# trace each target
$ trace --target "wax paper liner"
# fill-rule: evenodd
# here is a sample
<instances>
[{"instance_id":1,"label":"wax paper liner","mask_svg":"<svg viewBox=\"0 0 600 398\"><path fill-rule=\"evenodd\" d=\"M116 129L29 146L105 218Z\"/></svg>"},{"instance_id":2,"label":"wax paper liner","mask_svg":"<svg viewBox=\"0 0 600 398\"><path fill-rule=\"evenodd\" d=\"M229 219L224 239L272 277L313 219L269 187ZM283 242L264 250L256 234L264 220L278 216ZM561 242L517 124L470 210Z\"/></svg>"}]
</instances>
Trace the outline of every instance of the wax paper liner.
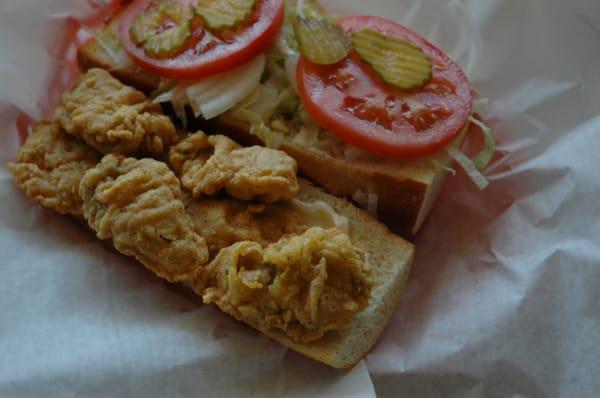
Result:
<instances>
[{"instance_id":1,"label":"wax paper liner","mask_svg":"<svg viewBox=\"0 0 600 398\"><path fill-rule=\"evenodd\" d=\"M5 162L14 159L20 140L16 121L26 133L27 113L32 119L51 114L52 105L73 78L73 50L60 45L64 40L75 41L81 20L89 24L96 13L86 2L73 0L9 0L0 4L0 161L0 254L0 396L349 396L418 397L595 396L600 389L597 369L600 365L600 260L599 223L600 83L600 4L593 0L563 2L556 0L384 1L336 0L328 3L336 11L382 15L408 25L438 44L463 66L481 97L489 98L488 119L497 132L498 155L485 174L493 184L480 193L460 171L447 182L431 216L416 239L418 257L406 291L393 318L373 352L350 372L334 371L288 351L216 310L180 293L98 241L72 220L38 209L13 187Z\"/></svg>"}]
</instances>

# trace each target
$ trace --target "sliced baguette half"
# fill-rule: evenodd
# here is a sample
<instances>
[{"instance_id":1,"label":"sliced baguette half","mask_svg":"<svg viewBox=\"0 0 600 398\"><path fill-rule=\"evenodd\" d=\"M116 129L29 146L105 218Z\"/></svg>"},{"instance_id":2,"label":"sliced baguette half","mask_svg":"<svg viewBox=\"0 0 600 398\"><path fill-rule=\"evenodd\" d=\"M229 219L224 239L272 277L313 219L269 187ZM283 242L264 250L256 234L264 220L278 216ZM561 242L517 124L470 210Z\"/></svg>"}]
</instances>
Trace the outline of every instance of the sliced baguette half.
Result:
<instances>
[{"instance_id":1,"label":"sliced baguette half","mask_svg":"<svg viewBox=\"0 0 600 398\"><path fill-rule=\"evenodd\" d=\"M358 194L369 195L375 200L377 217L395 232L409 238L419 230L429 213L447 174L446 167L450 160L434 162L428 159L420 159L400 161L370 157L360 160L349 160L337 158L301 145L285 144L280 148L296 159L300 173L333 194L350 198L354 197ZM157 88L160 80L157 76L133 66L119 68L96 40L92 38L78 50L78 63L83 71L93 67L99 67L108 70L118 79L147 93ZM201 127L208 132L224 134L243 144L263 144L260 140L250 132L249 126L225 116L223 116ZM116 17L110 23L115 24Z\"/></svg>"},{"instance_id":2,"label":"sliced baguette half","mask_svg":"<svg viewBox=\"0 0 600 398\"><path fill-rule=\"evenodd\" d=\"M391 232L386 226L372 218L365 212L346 200L327 193L306 180L300 179L300 191L297 198L309 204L318 201L325 202L335 210L337 214L348 219L349 235L354 245L365 251L372 269L370 278L373 284L369 301L367 307L357 315L346 330L339 332L328 332L319 340L308 343L294 341L281 332L274 329L266 330L249 323L248 325L294 351L334 368L343 369L351 368L370 352L388 323L399 301L412 267L415 251L414 245ZM193 287L184 284L188 294L193 294ZM83 219L78 219L81 225L89 228Z\"/></svg>"},{"instance_id":3,"label":"sliced baguette half","mask_svg":"<svg viewBox=\"0 0 600 398\"><path fill-rule=\"evenodd\" d=\"M414 246L410 243L390 232L386 226L374 220L366 213L347 201L329 194L305 180L301 180L299 198L306 202L324 201L330 205L336 212L349 219L349 234L354 244L366 252L373 270L371 278L374 284L367 308L358 314L346 331L329 333L316 342L306 343L295 342L277 331L260 330L265 334L295 351L335 368L348 368L355 364L369 352L383 331L397 305L409 274L414 257Z\"/></svg>"}]
</instances>

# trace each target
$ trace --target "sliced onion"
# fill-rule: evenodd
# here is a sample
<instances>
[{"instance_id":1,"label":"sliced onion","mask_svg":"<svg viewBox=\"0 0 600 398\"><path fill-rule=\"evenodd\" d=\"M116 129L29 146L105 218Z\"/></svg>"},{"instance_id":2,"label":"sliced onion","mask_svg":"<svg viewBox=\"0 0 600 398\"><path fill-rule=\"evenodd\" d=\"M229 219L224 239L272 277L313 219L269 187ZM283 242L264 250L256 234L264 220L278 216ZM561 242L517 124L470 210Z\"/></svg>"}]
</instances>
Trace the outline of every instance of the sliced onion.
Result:
<instances>
[{"instance_id":1,"label":"sliced onion","mask_svg":"<svg viewBox=\"0 0 600 398\"><path fill-rule=\"evenodd\" d=\"M248 63L231 71L226 72L206 79L200 82L188 86L186 91L192 107L197 117L201 115L206 119L211 119L220 115L232 108L238 103L243 100L254 91L259 83L266 64L265 54L261 54Z\"/></svg>"},{"instance_id":2,"label":"sliced onion","mask_svg":"<svg viewBox=\"0 0 600 398\"><path fill-rule=\"evenodd\" d=\"M190 83L182 82L173 88L155 97L154 102L172 102L175 108L184 108L186 104L190 105L196 117L203 117L208 120L223 114L251 95L258 88L266 63L265 55L261 54L246 64L233 70L207 78L197 82Z\"/></svg>"}]
</instances>

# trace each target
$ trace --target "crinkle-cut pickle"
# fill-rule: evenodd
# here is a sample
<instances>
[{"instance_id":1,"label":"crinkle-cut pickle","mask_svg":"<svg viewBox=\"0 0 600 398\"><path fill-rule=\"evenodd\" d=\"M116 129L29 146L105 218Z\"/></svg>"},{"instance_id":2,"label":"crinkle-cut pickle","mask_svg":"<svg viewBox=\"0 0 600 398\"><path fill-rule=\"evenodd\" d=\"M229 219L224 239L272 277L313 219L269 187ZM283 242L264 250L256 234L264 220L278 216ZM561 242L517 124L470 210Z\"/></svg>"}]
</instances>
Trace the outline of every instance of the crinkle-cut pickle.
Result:
<instances>
[{"instance_id":1,"label":"crinkle-cut pickle","mask_svg":"<svg viewBox=\"0 0 600 398\"><path fill-rule=\"evenodd\" d=\"M191 35L190 22L193 16L190 9L179 2L171 0L162 0L147 10L138 15L131 25L129 33L133 42L142 46L147 54L153 57L160 58L169 57L177 53L184 47L187 40ZM164 29L164 25L172 25Z\"/></svg>"},{"instance_id":2,"label":"crinkle-cut pickle","mask_svg":"<svg viewBox=\"0 0 600 398\"><path fill-rule=\"evenodd\" d=\"M432 80L432 59L416 45L405 40L383 34L373 30L366 29L352 33L352 41L354 48L363 60L370 65L379 76L387 83L395 87L405 90L412 90L424 87Z\"/></svg>"},{"instance_id":3,"label":"crinkle-cut pickle","mask_svg":"<svg viewBox=\"0 0 600 398\"><path fill-rule=\"evenodd\" d=\"M302 16L306 18L310 18L320 20L325 19L329 19L329 17L323 6L322 6L318 0L305 0L303 5Z\"/></svg>"},{"instance_id":4,"label":"crinkle-cut pickle","mask_svg":"<svg viewBox=\"0 0 600 398\"><path fill-rule=\"evenodd\" d=\"M305 18L299 17L294 27L301 54L316 64L325 65L334 64L344 59L348 54L351 49L351 42L338 25L332 24L325 20L319 20L311 18Z\"/></svg>"},{"instance_id":5,"label":"crinkle-cut pickle","mask_svg":"<svg viewBox=\"0 0 600 398\"><path fill-rule=\"evenodd\" d=\"M199 0L195 8L196 13L203 19L205 25L209 30L216 31L220 31L234 29L248 20L252 15L255 6L256 0Z\"/></svg>"}]
</instances>

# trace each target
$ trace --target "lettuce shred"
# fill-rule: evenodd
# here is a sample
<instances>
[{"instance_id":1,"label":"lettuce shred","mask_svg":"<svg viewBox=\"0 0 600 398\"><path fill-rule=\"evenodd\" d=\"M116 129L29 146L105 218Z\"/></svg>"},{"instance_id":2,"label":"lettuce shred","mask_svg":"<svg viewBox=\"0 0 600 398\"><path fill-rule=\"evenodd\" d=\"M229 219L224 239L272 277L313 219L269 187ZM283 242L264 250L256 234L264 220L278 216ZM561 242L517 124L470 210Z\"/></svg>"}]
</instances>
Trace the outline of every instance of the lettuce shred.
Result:
<instances>
[{"instance_id":1,"label":"lettuce shred","mask_svg":"<svg viewBox=\"0 0 600 398\"><path fill-rule=\"evenodd\" d=\"M495 151L495 144L493 131L483 122L473 116L469 116L469 122L474 124L480 128L484 136L484 146L480 152L471 159L459 149L454 146L450 146L445 149L446 154L452 158L465 172L474 184L481 190L487 188L489 182L481 172L488 166L492 159Z\"/></svg>"},{"instance_id":2,"label":"lettuce shred","mask_svg":"<svg viewBox=\"0 0 600 398\"><path fill-rule=\"evenodd\" d=\"M456 147L451 146L445 149L446 153L455 161L460 165L471 180L480 190L484 190L489 184L489 182L477 168L471 159Z\"/></svg>"},{"instance_id":3,"label":"lettuce shred","mask_svg":"<svg viewBox=\"0 0 600 398\"><path fill-rule=\"evenodd\" d=\"M279 40L280 44L273 47L266 54L266 66L260 83L256 90L245 100L240 103L230 111L230 116L235 119L249 124L251 133L257 136L269 147L275 148L279 147L285 138L285 133L289 132L287 126L293 125L295 120L299 119L300 99L292 83L295 79L295 73L292 77L289 70L293 67L285 61L297 54L296 50L297 46L290 37L285 38L286 32L284 28ZM272 127L279 126L278 130Z\"/></svg>"},{"instance_id":4,"label":"lettuce shred","mask_svg":"<svg viewBox=\"0 0 600 398\"><path fill-rule=\"evenodd\" d=\"M486 125L481 121L472 116L469 119L470 122L474 124L480 128L484 137L484 146L482 149L472 160L475 166L479 170L484 170L488 165L491 161L495 152L495 143L494 134L492 130Z\"/></svg>"}]
</instances>

